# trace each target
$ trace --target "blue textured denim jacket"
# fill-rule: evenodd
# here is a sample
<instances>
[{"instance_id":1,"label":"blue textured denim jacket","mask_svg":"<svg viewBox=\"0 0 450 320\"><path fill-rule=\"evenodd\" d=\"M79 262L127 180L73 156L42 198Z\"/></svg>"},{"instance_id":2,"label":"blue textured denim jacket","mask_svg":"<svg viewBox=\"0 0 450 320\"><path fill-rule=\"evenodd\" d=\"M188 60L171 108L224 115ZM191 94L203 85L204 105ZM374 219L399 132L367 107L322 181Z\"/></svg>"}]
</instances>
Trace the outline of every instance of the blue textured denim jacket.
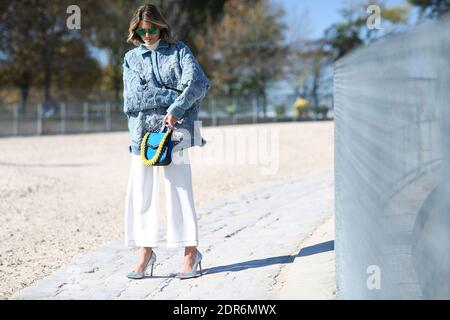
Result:
<instances>
[{"instance_id":1,"label":"blue textured denim jacket","mask_svg":"<svg viewBox=\"0 0 450 320\"><path fill-rule=\"evenodd\" d=\"M173 45L161 39L157 48L153 51L142 45L127 52L124 57L123 69L124 93L124 112L128 119L128 127L131 137L131 143L128 148L131 153L140 154L140 143L143 136L147 131L161 128L162 120L166 113L171 113L178 119L172 138L175 144L174 151L194 146L205 146L206 140L201 137L201 126L198 120L198 114L201 103L210 87L210 82L190 50L183 42L178 41Z\"/></svg>"}]
</instances>

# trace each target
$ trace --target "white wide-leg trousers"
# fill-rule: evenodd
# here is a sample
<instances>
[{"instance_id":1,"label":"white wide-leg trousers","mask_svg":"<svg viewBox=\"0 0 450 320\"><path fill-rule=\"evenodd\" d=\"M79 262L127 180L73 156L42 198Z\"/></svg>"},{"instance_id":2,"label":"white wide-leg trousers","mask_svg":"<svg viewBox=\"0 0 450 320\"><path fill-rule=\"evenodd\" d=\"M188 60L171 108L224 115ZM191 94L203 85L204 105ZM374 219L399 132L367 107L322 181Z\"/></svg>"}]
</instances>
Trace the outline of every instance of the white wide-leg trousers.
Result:
<instances>
[{"instance_id":1,"label":"white wide-leg trousers","mask_svg":"<svg viewBox=\"0 0 450 320\"><path fill-rule=\"evenodd\" d=\"M173 162L167 166L144 166L139 155L132 154L131 161L131 167L127 190L125 209L125 246L158 247L163 243L159 237L159 224L160 220L159 203L159 185L158 180L160 167L163 171L167 211L167 228L166 243L167 247L198 246L198 228L193 195L191 169L187 150L176 151L183 152L184 162L178 163Z\"/></svg>"}]
</instances>

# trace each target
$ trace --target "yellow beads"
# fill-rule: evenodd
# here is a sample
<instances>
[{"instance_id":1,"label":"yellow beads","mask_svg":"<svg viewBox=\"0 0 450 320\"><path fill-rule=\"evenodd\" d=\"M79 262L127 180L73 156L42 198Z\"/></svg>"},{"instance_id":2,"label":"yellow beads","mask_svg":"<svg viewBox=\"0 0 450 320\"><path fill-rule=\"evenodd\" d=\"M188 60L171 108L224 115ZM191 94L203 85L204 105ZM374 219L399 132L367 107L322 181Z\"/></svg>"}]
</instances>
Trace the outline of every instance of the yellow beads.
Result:
<instances>
[{"instance_id":1,"label":"yellow beads","mask_svg":"<svg viewBox=\"0 0 450 320\"><path fill-rule=\"evenodd\" d=\"M153 166L158 160L163 148L165 141L170 133L171 130L170 130L166 132L166 133L163 137L153 158L151 159L146 159L147 142L150 132L147 132L142 139L141 144L141 151L140 151L142 163L146 166Z\"/></svg>"}]
</instances>

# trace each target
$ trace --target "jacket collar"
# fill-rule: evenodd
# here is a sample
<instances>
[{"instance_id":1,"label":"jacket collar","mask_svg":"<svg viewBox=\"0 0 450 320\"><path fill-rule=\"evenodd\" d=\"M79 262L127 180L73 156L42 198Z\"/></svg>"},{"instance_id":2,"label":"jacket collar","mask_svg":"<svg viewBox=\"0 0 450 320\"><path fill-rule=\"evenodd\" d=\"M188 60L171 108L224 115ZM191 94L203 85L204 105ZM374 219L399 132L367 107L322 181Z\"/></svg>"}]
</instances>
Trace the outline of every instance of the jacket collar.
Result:
<instances>
[{"instance_id":1,"label":"jacket collar","mask_svg":"<svg viewBox=\"0 0 450 320\"><path fill-rule=\"evenodd\" d=\"M165 40L161 39L158 46L155 50L156 51L160 51L161 49L168 48L169 46L169 45ZM144 44L140 44L138 48L138 52L141 54L144 54L151 51L151 50L147 48Z\"/></svg>"}]
</instances>

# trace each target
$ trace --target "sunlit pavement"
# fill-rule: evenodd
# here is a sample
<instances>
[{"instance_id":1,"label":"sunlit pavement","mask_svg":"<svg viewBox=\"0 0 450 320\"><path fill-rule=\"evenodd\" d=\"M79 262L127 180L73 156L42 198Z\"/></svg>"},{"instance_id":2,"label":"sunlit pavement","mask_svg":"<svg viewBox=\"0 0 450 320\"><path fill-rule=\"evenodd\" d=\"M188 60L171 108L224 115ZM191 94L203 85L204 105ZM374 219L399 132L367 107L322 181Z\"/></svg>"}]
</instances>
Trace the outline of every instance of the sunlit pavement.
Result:
<instances>
[{"instance_id":1,"label":"sunlit pavement","mask_svg":"<svg viewBox=\"0 0 450 320\"><path fill-rule=\"evenodd\" d=\"M335 273L330 267L334 254L332 240L322 241L321 234L331 235L323 230L325 224L330 229L334 208L334 173L331 169L312 173L285 181L273 182L243 191L237 196L223 199L197 208L200 237L199 249L203 255L202 267L204 276L185 280L174 278L173 274L181 270L183 259L183 249L168 248L164 246L154 249L157 259L152 277L136 280L126 279L126 274L132 270L137 261L137 248L128 248L120 241L115 241L77 258L40 281L16 294L10 299L269 299L286 298L290 299L314 297L317 292L326 292L323 297L332 298L330 283ZM314 275L305 268L313 255L317 257L326 253L327 267L322 270L327 274L314 273L319 279L314 282ZM302 287L297 297L295 288L298 280ZM309 276L308 282L299 278ZM322 280L327 277L328 284Z\"/></svg>"}]
</instances>

